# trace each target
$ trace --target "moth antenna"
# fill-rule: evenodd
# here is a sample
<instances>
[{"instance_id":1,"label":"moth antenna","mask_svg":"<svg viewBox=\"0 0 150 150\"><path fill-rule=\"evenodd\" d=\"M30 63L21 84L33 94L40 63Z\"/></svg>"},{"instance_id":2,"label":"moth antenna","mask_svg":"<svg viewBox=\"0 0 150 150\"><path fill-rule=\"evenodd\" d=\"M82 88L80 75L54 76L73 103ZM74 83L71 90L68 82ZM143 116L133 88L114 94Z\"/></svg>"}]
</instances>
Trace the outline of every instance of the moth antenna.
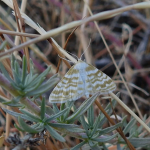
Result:
<instances>
[{"instance_id":1,"label":"moth antenna","mask_svg":"<svg viewBox=\"0 0 150 150\"><path fill-rule=\"evenodd\" d=\"M68 53L76 57L78 61L79 58L74 54L70 52L66 51Z\"/></svg>"},{"instance_id":2,"label":"moth antenna","mask_svg":"<svg viewBox=\"0 0 150 150\"><path fill-rule=\"evenodd\" d=\"M91 38L89 42L89 43L86 49L86 51L85 49L80 58L81 61L82 59L83 54L87 51L91 43Z\"/></svg>"},{"instance_id":3,"label":"moth antenna","mask_svg":"<svg viewBox=\"0 0 150 150\"><path fill-rule=\"evenodd\" d=\"M59 56L60 58L65 60L74 64L75 63L71 61L60 56L58 54L58 58Z\"/></svg>"}]
</instances>

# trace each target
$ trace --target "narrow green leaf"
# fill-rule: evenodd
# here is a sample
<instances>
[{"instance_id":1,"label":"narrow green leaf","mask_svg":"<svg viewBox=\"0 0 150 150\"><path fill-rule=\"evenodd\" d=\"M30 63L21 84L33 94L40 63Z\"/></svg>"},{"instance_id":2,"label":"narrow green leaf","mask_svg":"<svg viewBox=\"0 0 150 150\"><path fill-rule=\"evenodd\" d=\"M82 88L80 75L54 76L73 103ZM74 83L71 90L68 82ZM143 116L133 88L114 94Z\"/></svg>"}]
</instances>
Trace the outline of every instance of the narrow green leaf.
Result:
<instances>
[{"instance_id":1,"label":"narrow green leaf","mask_svg":"<svg viewBox=\"0 0 150 150\"><path fill-rule=\"evenodd\" d=\"M17 74L17 72L13 69L12 69L14 80L17 84L18 85L21 83L20 76L21 75Z\"/></svg>"},{"instance_id":2,"label":"narrow green leaf","mask_svg":"<svg viewBox=\"0 0 150 150\"><path fill-rule=\"evenodd\" d=\"M40 118L30 113L30 112L23 109L19 109L22 113L33 119L34 122L40 122L42 120Z\"/></svg>"},{"instance_id":3,"label":"narrow green leaf","mask_svg":"<svg viewBox=\"0 0 150 150\"><path fill-rule=\"evenodd\" d=\"M19 69L20 69L20 67L17 61L16 60L14 64L15 68L15 72L19 75L21 74L19 73L21 73ZM21 76L19 76L20 80L21 80Z\"/></svg>"},{"instance_id":4,"label":"narrow green leaf","mask_svg":"<svg viewBox=\"0 0 150 150\"><path fill-rule=\"evenodd\" d=\"M75 111L77 112L74 112L71 116L66 119L67 120L69 121L67 122L73 122L74 121L86 112L95 100L97 98L98 94L96 94L94 95L86 100L87 101L84 101L80 107Z\"/></svg>"},{"instance_id":5,"label":"narrow green leaf","mask_svg":"<svg viewBox=\"0 0 150 150\"><path fill-rule=\"evenodd\" d=\"M41 119L43 120L45 116L45 109L46 111L45 106L45 98L43 98L42 101L41 107L41 111L40 116L41 114Z\"/></svg>"},{"instance_id":6,"label":"narrow green leaf","mask_svg":"<svg viewBox=\"0 0 150 150\"><path fill-rule=\"evenodd\" d=\"M150 138L145 138L147 137L143 138L135 138L129 139L129 140L133 146L137 148L140 147L140 148L146 146L150 145ZM125 143L125 141L123 140L118 142Z\"/></svg>"},{"instance_id":7,"label":"narrow green leaf","mask_svg":"<svg viewBox=\"0 0 150 150\"><path fill-rule=\"evenodd\" d=\"M52 136L56 139L62 142L65 142L65 139L59 134L51 127L48 125L45 126L45 127L51 135Z\"/></svg>"},{"instance_id":8,"label":"narrow green leaf","mask_svg":"<svg viewBox=\"0 0 150 150\"><path fill-rule=\"evenodd\" d=\"M29 88L28 85L24 90L24 92L27 92L25 93L30 92L37 89L42 83L44 81L45 77L44 77L40 79L39 79L35 85Z\"/></svg>"},{"instance_id":9,"label":"narrow green leaf","mask_svg":"<svg viewBox=\"0 0 150 150\"><path fill-rule=\"evenodd\" d=\"M91 150L101 150L102 148L102 146L98 146L98 144L95 144L92 148L91 146Z\"/></svg>"},{"instance_id":10,"label":"narrow green leaf","mask_svg":"<svg viewBox=\"0 0 150 150\"><path fill-rule=\"evenodd\" d=\"M17 124L14 124L15 128L22 132L26 132L24 130L17 126Z\"/></svg>"},{"instance_id":11,"label":"narrow green leaf","mask_svg":"<svg viewBox=\"0 0 150 150\"><path fill-rule=\"evenodd\" d=\"M18 120L19 124L23 130L25 130L27 132L34 134L38 133L40 131L38 131L33 128L32 128L26 124L20 116L19 115Z\"/></svg>"},{"instance_id":12,"label":"narrow green leaf","mask_svg":"<svg viewBox=\"0 0 150 150\"><path fill-rule=\"evenodd\" d=\"M73 150L79 150L80 148L81 147L85 144L87 143L84 141L80 143L72 148L70 149Z\"/></svg>"},{"instance_id":13,"label":"narrow green leaf","mask_svg":"<svg viewBox=\"0 0 150 150\"><path fill-rule=\"evenodd\" d=\"M100 150L94 147L97 145L97 144L98 143L91 140L88 140L88 143L92 150Z\"/></svg>"},{"instance_id":14,"label":"narrow green leaf","mask_svg":"<svg viewBox=\"0 0 150 150\"><path fill-rule=\"evenodd\" d=\"M85 130L80 128L68 128L65 130L69 130L67 131L78 133L85 132Z\"/></svg>"},{"instance_id":15,"label":"narrow green leaf","mask_svg":"<svg viewBox=\"0 0 150 150\"><path fill-rule=\"evenodd\" d=\"M12 100L13 102L17 103L21 100L22 96L16 96L18 97L14 97Z\"/></svg>"},{"instance_id":16,"label":"narrow green leaf","mask_svg":"<svg viewBox=\"0 0 150 150\"><path fill-rule=\"evenodd\" d=\"M17 92L19 93L19 95L23 97L25 97L25 92L21 90Z\"/></svg>"},{"instance_id":17,"label":"narrow green leaf","mask_svg":"<svg viewBox=\"0 0 150 150\"><path fill-rule=\"evenodd\" d=\"M56 114L47 119L45 122L50 122L50 121L55 119L59 117L65 113L68 109L68 108L63 109L65 110L60 111Z\"/></svg>"},{"instance_id":18,"label":"narrow green leaf","mask_svg":"<svg viewBox=\"0 0 150 150\"><path fill-rule=\"evenodd\" d=\"M100 114L96 119L95 123L94 124L93 129L90 135L92 137L95 133L97 130L99 126L100 120Z\"/></svg>"},{"instance_id":19,"label":"narrow green leaf","mask_svg":"<svg viewBox=\"0 0 150 150\"><path fill-rule=\"evenodd\" d=\"M116 125L109 127L108 127L104 129L98 131L100 131L99 134L102 135L106 134L113 131L119 127L120 127L122 126L122 122L118 123Z\"/></svg>"},{"instance_id":20,"label":"narrow green leaf","mask_svg":"<svg viewBox=\"0 0 150 150\"><path fill-rule=\"evenodd\" d=\"M44 130L45 126L44 123L39 123L39 125L35 127L36 130L40 132Z\"/></svg>"},{"instance_id":21,"label":"narrow green leaf","mask_svg":"<svg viewBox=\"0 0 150 150\"><path fill-rule=\"evenodd\" d=\"M2 49L3 51L6 46L8 42L5 40L5 42L4 40L0 46L0 52Z\"/></svg>"},{"instance_id":22,"label":"narrow green leaf","mask_svg":"<svg viewBox=\"0 0 150 150\"><path fill-rule=\"evenodd\" d=\"M141 124L137 131L139 133L141 133L143 128L143 124L142 126ZM147 115L144 115L143 120L142 118L143 122L146 122Z\"/></svg>"},{"instance_id":23,"label":"narrow green leaf","mask_svg":"<svg viewBox=\"0 0 150 150\"><path fill-rule=\"evenodd\" d=\"M109 116L112 112L111 105L110 103L106 106L105 110ZM102 127L103 125L107 120L107 119L102 113L101 121L99 125L99 127ZM112 102L113 107L115 107L117 103L115 99L113 99Z\"/></svg>"},{"instance_id":24,"label":"narrow green leaf","mask_svg":"<svg viewBox=\"0 0 150 150\"><path fill-rule=\"evenodd\" d=\"M49 116L54 115L54 111L53 110L50 106L46 106L46 114L51 115Z\"/></svg>"},{"instance_id":25,"label":"narrow green leaf","mask_svg":"<svg viewBox=\"0 0 150 150\"><path fill-rule=\"evenodd\" d=\"M9 100L4 97L0 96L0 102L4 104L5 105L11 106L14 107L20 107L24 105L18 103L19 99L20 101L20 96L16 97L16 99L14 98L11 100Z\"/></svg>"},{"instance_id":26,"label":"narrow green leaf","mask_svg":"<svg viewBox=\"0 0 150 150\"><path fill-rule=\"evenodd\" d=\"M100 136L98 132L94 132L96 133L92 136L92 138L96 138ZM89 135L90 135L90 134L89 133Z\"/></svg>"},{"instance_id":27,"label":"narrow green leaf","mask_svg":"<svg viewBox=\"0 0 150 150\"><path fill-rule=\"evenodd\" d=\"M108 136L104 137L104 136L97 138L93 138L92 140L99 142L105 142L109 141L113 139L117 136L118 133L111 136Z\"/></svg>"},{"instance_id":28,"label":"narrow green leaf","mask_svg":"<svg viewBox=\"0 0 150 150\"><path fill-rule=\"evenodd\" d=\"M11 82L12 82L12 79L10 77L3 64L0 62L0 68L5 77Z\"/></svg>"},{"instance_id":29,"label":"narrow green leaf","mask_svg":"<svg viewBox=\"0 0 150 150\"><path fill-rule=\"evenodd\" d=\"M45 92L49 90L55 86L58 82L59 81L58 78L53 78L55 79L51 79L47 81L47 82L43 84L38 88L37 89L26 94L26 96L31 96L40 95Z\"/></svg>"},{"instance_id":30,"label":"narrow green leaf","mask_svg":"<svg viewBox=\"0 0 150 150\"><path fill-rule=\"evenodd\" d=\"M59 112L59 110L56 104L57 103L52 103L53 109L55 113L55 114Z\"/></svg>"},{"instance_id":31,"label":"narrow green leaf","mask_svg":"<svg viewBox=\"0 0 150 150\"><path fill-rule=\"evenodd\" d=\"M79 126L74 124L70 124L58 123L49 123L50 126L60 128L66 128L64 129L73 128L77 128Z\"/></svg>"},{"instance_id":32,"label":"narrow green leaf","mask_svg":"<svg viewBox=\"0 0 150 150\"><path fill-rule=\"evenodd\" d=\"M14 81L12 82L11 83L11 84L16 90L21 91L22 90Z\"/></svg>"},{"instance_id":33,"label":"narrow green leaf","mask_svg":"<svg viewBox=\"0 0 150 150\"><path fill-rule=\"evenodd\" d=\"M37 82L35 81L35 78L37 78L38 77L38 74L36 74L32 76L30 74L28 74L29 75L28 81L25 81L25 84L24 85L25 85L25 89L26 87L33 87ZM27 80L27 79L26 80Z\"/></svg>"},{"instance_id":34,"label":"narrow green leaf","mask_svg":"<svg viewBox=\"0 0 150 150\"><path fill-rule=\"evenodd\" d=\"M88 124L89 122L90 127L93 127L94 119L94 109L92 104L89 109L87 110L87 114Z\"/></svg>"},{"instance_id":35,"label":"narrow green leaf","mask_svg":"<svg viewBox=\"0 0 150 150\"><path fill-rule=\"evenodd\" d=\"M87 134L88 132L88 127L87 123L84 118L84 116L83 114L80 118L80 121L83 127L86 131Z\"/></svg>"},{"instance_id":36,"label":"narrow green leaf","mask_svg":"<svg viewBox=\"0 0 150 150\"><path fill-rule=\"evenodd\" d=\"M62 103L60 107L60 111L64 110L65 108L65 103ZM62 115L64 114L60 115L60 121L63 122L64 120L64 115Z\"/></svg>"},{"instance_id":37,"label":"narrow green leaf","mask_svg":"<svg viewBox=\"0 0 150 150\"><path fill-rule=\"evenodd\" d=\"M53 109L49 106L46 105L46 114L48 114L50 116L55 114ZM41 106L42 102L40 99L35 99L36 102L38 106Z\"/></svg>"},{"instance_id":38,"label":"narrow green leaf","mask_svg":"<svg viewBox=\"0 0 150 150\"><path fill-rule=\"evenodd\" d=\"M15 107L22 107L24 105L14 102L15 101L11 101L9 102L3 102L3 104L8 106Z\"/></svg>"},{"instance_id":39,"label":"narrow green leaf","mask_svg":"<svg viewBox=\"0 0 150 150\"><path fill-rule=\"evenodd\" d=\"M11 58L11 69L15 69L14 63L15 61L16 60L14 55L12 53Z\"/></svg>"},{"instance_id":40,"label":"narrow green leaf","mask_svg":"<svg viewBox=\"0 0 150 150\"><path fill-rule=\"evenodd\" d=\"M33 122L37 122L37 120L35 120L35 119L23 114L17 113L13 111L8 110L3 108L4 111L9 114L13 116L18 117L20 116L22 118Z\"/></svg>"},{"instance_id":41,"label":"narrow green leaf","mask_svg":"<svg viewBox=\"0 0 150 150\"><path fill-rule=\"evenodd\" d=\"M6 98L0 95L0 102L2 103L9 102L9 99Z\"/></svg>"},{"instance_id":42,"label":"narrow green leaf","mask_svg":"<svg viewBox=\"0 0 150 150\"><path fill-rule=\"evenodd\" d=\"M29 81L29 78L31 81L30 76L30 74L27 74L26 79L25 77L24 88L25 89L27 84L32 82Z\"/></svg>"},{"instance_id":43,"label":"narrow green leaf","mask_svg":"<svg viewBox=\"0 0 150 150\"><path fill-rule=\"evenodd\" d=\"M67 108L68 106L68 110L64 113L63 117L64 115L64 122L69 115L70 113L70 111L74 105L74 101L68 101L66 104L65 102L66 106Z\"/></svg>"},{"instance_id":44,"label":"narrow green leaf","mask_svg":"<svg viewBox=\"0 0 150 150\"><path fill-rule=\"evenodd\" d=\"M40 124L42 122L38 122L38 123L31 125L31 127L36 129Z\"/></svg>"},{"instance_id":45,"label":"narrow green leaf","mask_svg":"<svg viewBox=\"0 0 150 150\"><path fill-rule=\"evenodd\" d=\"M51 68L49 65L46 70L39 75L36 79L36 80L40 80L39 79L44 77L50 72Z\"/></svg>"},{"instance_id":46,"label":"narrow green leaf","mask_svg":"<svg viewBox=\"0 0 150 150\"><path fill-rule=\"evenodd\" d=\"M129 131L129 135L133 134L135 136L133 137L138 137L139 133L138 135L137 129L138 131L138 126L135 124Z\"/></svg>"},{"instance_id":47,"label":"narrow green leaf","mask_svg":"<svg viewBox=\"0 0 150 150\"><path fill-rule=\"evenodd\" d=\"M136 121L133 117L132 120L128 123L123 131L124 134L127 134L130 130L136 123Z\"/></svg>"},{"instance_id":48,"label":"narrow green leaf","mask_svg":"<svg viewBox=\"0 0 150 150\"><path fill-rule=\"evenodd\" d=\"M32 75L31 77L30 75L29 82L26 86L27 87L33 87L33 85L38 84L36 83L40 81L38 80L40 80L45 77L46 77L46 76L49 72L51 68L50 69L50 65L44 72L39 75L37 75L37 74L32 77ZM50 80L52 78L51 76Z\"/></svg>"}]
</instances>

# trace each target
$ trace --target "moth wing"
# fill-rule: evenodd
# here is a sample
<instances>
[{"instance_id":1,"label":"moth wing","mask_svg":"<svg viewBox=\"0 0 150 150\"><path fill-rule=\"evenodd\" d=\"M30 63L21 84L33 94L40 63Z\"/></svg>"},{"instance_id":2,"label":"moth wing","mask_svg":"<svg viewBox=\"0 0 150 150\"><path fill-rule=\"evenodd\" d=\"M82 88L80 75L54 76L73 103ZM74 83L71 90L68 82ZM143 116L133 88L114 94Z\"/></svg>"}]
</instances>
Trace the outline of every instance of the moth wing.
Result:
<instances>
[{"instance_id":1,"label":"moth wing","mask_svg":"<svg viewBox=\"0 0 150 150\"><path fill-rule=\"evenodd\" d=\"M71 101L76 100L84 95L84 84L80 75L79 70L78 70L74 68L73 73L68 76L68 83L66 83L65 88L63 90L63 101L61 102Z\"/></svg>"},{"instance_id":2,"label":"moth wing","mask_svg":"<svg viewBox=\"0 0 150 150\"><path fill-rule=\"evenodd\" d=\"M73 66L72 66L66 74L57 85L54 89L50 95L49 100L52 103L63 103L68 101L72 101L77 99L81 96L78 95L84 95L83 92L84 92L83 83L79 73L79 70L75 69L75 65ZM80 92L79 90L80 88Z\"/></svg>"},{"instance_id":3,"label":"moth wing","mask_svg":"<svg viewBox=\"0 0 150 150\"><path fill-rule=\"evenodd\" d=\"M90 94L94 94L95 93L100 92L100 94L106 94L110 93L116 89L116 85L115 84L109 76L108 76L104 73L93 66L89 64L88 65L86 68L86 72L88 85L87 89Z\"/></svg>"}]
</instances>

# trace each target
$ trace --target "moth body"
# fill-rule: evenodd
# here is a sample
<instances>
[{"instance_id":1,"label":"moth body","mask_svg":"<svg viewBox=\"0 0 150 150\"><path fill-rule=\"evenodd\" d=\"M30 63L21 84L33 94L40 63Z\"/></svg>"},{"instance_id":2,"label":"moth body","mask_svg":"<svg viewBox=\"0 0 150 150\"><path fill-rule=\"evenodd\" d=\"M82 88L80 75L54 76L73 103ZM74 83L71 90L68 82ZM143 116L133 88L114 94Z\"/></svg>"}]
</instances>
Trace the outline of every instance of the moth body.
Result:
<instances>
[{"instance_id":1,"label":"moth body","mask_svg":"<svg viewBox=\"0 0 150 150\"><path fill-rule=\"evenodd\" d=\"M86 73L86 69L88 66L88 64L81 60L78 60L78 62L75 66L74 68L78 70L79 70L79 75L82 80L83 84L83 89L86 96L87 97L89 97L89 93L90 94L87 90L86 92L86 86L87 88L88 84Z\"/></svg>"}]
</instances>

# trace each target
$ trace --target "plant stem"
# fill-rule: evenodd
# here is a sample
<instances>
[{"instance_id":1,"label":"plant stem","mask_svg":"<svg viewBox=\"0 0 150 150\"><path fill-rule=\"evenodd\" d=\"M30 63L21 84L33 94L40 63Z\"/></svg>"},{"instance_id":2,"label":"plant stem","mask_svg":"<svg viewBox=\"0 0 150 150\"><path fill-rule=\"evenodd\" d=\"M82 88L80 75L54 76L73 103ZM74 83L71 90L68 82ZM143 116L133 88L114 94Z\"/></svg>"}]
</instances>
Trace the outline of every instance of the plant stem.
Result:
<instances>
[{"instance_id":1,"label":"plant stem","mask_svg":"<svg viewBox=\"0 0 150 150\"><path fill-rule=\"evenodd\" d=\"M12 86L10 82L4 75L0 73L0 84L5 90L9 91L9 94L10 92L13 96L17 96L20 94L16 91L18 90L15 90L13 86Z\"/></svg>"},{"instance_id":2,"label":"plant stem","mask_svg":"<svg viewBox=\"0 0 150 150\"><path fill-rule=\"evenodd\" d=\"M114 122L106 112L104 109L96 99L95 103L102 112L112 125L116 125L115 124ZM116 129L122 137L126 142L130 149L131 150L135 150L135 149L130 142L125 136L126 135L122 134L122 132L118 129Z\"/></svg>"}]
</instances>

